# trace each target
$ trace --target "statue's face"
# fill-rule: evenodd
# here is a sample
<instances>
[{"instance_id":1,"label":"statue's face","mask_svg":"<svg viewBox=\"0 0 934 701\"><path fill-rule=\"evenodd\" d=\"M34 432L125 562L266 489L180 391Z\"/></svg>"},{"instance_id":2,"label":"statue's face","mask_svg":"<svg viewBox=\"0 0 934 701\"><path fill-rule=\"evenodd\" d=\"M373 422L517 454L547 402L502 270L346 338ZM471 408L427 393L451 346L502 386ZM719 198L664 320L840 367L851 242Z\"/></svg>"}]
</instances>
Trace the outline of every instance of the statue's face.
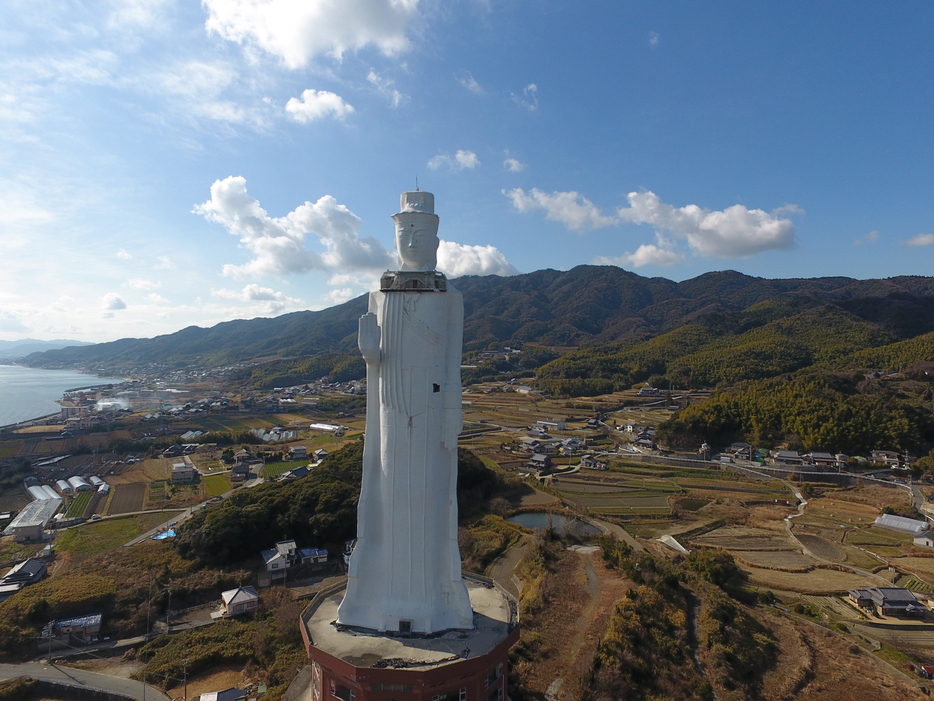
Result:
<instances>
[{"instance_id":1,"label":"statue's face","mask_svg":"<svg viewBox=\"0 0 934 701\"><path fill-rule=\"evenodd\" d=\"M438 247L440 242L437 236L433 231L418 224L400 223L396 227L396 245L402 264L402 270L424 271L435 270L436 264Z\"/></svg>"}]
</instances>

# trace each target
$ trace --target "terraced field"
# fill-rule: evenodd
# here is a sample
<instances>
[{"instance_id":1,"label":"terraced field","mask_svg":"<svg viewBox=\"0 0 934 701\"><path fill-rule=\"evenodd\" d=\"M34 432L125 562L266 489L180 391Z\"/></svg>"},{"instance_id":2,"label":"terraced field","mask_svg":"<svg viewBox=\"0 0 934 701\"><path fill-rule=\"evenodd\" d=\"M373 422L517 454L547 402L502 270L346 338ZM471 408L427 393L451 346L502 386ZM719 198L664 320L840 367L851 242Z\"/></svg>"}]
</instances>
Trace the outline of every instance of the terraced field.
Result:
<instances>
[{"instance_id":1,"label":"terraced field","mask_svg":"<svg viewBox=\"0 0 934 701\"><path fill-rule=\"evenodd\" d=\"M818 557L830 560L841 562L846 559L846 554L843 550L824 538L814 535L806 535L802 534L796 536L800 542Z\"/></svg>"}]
</instances>

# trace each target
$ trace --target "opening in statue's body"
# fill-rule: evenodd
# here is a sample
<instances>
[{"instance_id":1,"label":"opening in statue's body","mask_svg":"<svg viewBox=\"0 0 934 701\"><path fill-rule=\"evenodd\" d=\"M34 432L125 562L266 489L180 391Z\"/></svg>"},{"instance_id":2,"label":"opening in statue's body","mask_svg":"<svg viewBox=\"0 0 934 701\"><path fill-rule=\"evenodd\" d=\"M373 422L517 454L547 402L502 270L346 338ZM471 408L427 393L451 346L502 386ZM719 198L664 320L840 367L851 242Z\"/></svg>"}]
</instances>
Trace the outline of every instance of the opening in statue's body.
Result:
<instances>
[{"instance_id":1,"label":"opening in statue's body","mask_svg":"<svg viewBox=\"0 0 934 701\"><path fill-rule=\"evenodd\" d=\"M367 420L362 489L358 509L358 541L350 560L347 590L338 612L339 623L382 631L436 632L445 629L473 627L473 613L462 577L457 540L457 438L462 428L460 367L463 331L463 298L436 270L438 216L433 213L433 194L417 191L402 194L401 212L395 215L397 248L402 270L383 275L380 291L370 294L368 313L360 318L358 343L367 365Z\"/></svg>"}]
</instances>

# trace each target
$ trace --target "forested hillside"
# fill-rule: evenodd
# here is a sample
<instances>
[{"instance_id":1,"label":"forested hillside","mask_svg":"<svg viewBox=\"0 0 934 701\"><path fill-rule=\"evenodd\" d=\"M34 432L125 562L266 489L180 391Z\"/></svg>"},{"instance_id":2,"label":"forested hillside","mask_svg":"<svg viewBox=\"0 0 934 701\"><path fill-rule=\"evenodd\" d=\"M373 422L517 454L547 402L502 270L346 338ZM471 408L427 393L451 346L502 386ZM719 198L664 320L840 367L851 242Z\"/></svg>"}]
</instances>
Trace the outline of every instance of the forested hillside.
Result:
<instances>
[{"instance_id":1,"label":"forested hillside","mask_svg":"<svg viewBox=\"0 0 934 701\"><path fill-rule=\"evenodd\" d=\"M620 371L601 370L596 378L618 380L672 372L683 382L685 377L668 364L689 353L704 353L686 364L696 383L733 382L740 376L723 376L716 366L734 361L756 365L742 376L755 376L791 369L868 347L874 347L934 332L934 277L906 277L863 281L846 278L767 280L729 271L708 273L679 283L662 278L646 278L613 266L581 266L568 271L545 270L511 277L463 277L454 282L465 298L465 349L469 351L492 346L534 344L563 350L619 344L593 356L612 355L632 346L634 355L618 359L629 365ZM126 339L97 345L56 350L31 355L23 362L34 367L75 367L106 370L192 367L211 368L260 359L289 360L275 371L285 377L319 370L321 362L302 368L303 359L320 354L355 355L356 320L366 309L366 295L320 312L296 312L278 317L226 322L207 329L194 327L151 339ZM574 372L552 368L542 379L572 378ZM769 345L795 339L794 346L770 353ZM348 359L332 358L332 367L346 373ZM661 336L655 345L637 345ZM724 346L710 345L722 336ZM843 335L837 344L828 336ZM761 327L759 334L743 335Z\"/></svg>"}]
</instances>

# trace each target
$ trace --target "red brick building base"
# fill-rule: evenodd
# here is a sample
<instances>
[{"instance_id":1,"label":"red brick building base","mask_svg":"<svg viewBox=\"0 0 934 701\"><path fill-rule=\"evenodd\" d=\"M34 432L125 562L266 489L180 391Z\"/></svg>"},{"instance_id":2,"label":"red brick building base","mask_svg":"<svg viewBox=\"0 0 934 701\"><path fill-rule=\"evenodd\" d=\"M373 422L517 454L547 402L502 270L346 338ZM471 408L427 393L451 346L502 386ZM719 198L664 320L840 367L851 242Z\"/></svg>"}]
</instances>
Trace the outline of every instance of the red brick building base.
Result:
<instances>
[{"instance_id":1,"label":"red brick building base","mask_svg":"<svg viewBox=\"0 0 934 701\"><path fill-rule=\"evenodd\" d=\"M358 667L335 657L315 647L305 638L306 647L312 666L311 701L333 701L338 698L344 701L503 701L507 698L506 687L508 668L508 650L519 641L519 629L515 628L489 653L435 666L416 669L405 669Z\"/></svg>"}]
</instances>

